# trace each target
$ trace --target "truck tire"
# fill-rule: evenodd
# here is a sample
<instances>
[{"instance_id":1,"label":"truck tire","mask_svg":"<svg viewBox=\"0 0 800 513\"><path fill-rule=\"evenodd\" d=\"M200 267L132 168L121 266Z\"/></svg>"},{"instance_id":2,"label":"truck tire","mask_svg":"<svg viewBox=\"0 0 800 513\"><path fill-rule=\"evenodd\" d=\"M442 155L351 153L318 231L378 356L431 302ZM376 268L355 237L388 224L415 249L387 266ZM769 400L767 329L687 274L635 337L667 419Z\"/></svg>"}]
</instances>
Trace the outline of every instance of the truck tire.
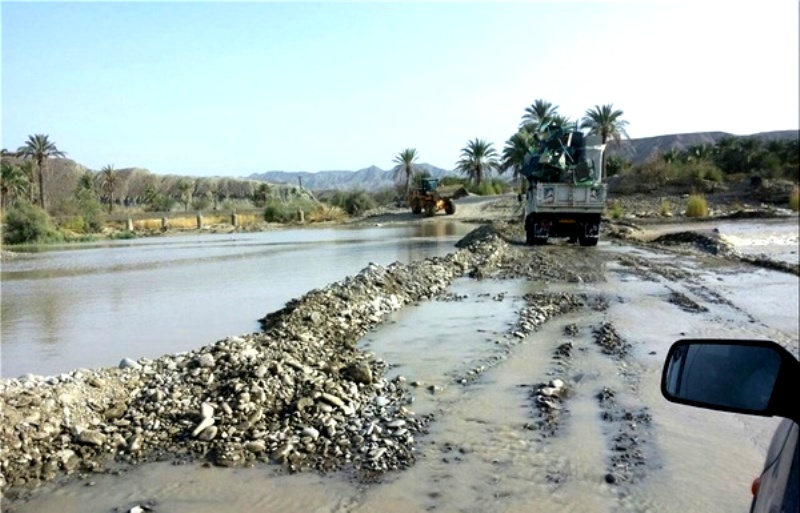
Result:
<instances>
[{"instance_id":1,"label":"truck tire","mask_svg":"<svg viewBox=\"0 0 800 513\"><path fill-rule=\"evenodd\" d=\"M600 224L600 219L593 220L580 224L578 231L578 241L581 246L596 246L599 240Z\"/></svg>"},{"instance_id":2,"label":"truck tire","mask_svg":"<svg viewBox=\"0 0 800 513\"><path fill-rule=\"evenodd\" d=\"M412 200L411 205L411 210L413 214L419 214L422 212L422 208L420 202L416 200Z\"/></svg>"},{"instance_id":3,"label":"truck tire","mask_svg":"<svg viewBox=\"0 0 800 513\"><path fill-rule=\"evenodd\" d=\"M589 237L581 233L578 237L578 241L580 246L589 247L597 245L599 238L597 237Z\"/></svg>"},{"instance_id":4,"label":"truck tire","mask_svg":"<svg viewBox=\"0 0 800 513\"><path fill-rule=\"evenodd\" d=\"M529 216L526 222L526 244L533 246L546 245L548 238L548 232L547 228L543 228L540 222L533 216Z\"/></svg>"},{"instance_id":5,"label":"truck tire","mask_svg":"<svg viewBox=\"0 0 800 513\"><path fill-rule=\"evenodd\" d=\"M455 205L451 200L447 200L444 207L446 215L452 215L454 214L456 210L456 206Z\"/></svg>"}]
</instances>

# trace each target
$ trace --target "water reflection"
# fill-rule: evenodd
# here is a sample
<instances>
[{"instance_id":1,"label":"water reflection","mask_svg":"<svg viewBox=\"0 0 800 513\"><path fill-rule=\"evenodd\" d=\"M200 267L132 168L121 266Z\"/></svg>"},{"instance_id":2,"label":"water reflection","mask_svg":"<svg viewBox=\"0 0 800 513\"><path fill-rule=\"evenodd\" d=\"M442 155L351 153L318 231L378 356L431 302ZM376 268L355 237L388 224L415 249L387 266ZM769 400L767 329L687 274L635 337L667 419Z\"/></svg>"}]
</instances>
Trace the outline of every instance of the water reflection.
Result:
<instances>
[{"instance_id":1,"label":"water reflection","mask_svg":"<svg viewBox=\"0 0 800 513\"><path fill-rule=\"evenodd\" d=\"M14 377L25 373L54 374L77 368L114 365L123 357L154 356L191 349L231 335L259 331L257 319L284 306L288 300L357 272L372 262L387 266L396 261L407 262L452 252L456 241L475 227L453 222L426 222L412 225L387 227L306 229L247 234L193 236L135 240L57 249L29 255L3 265L0 311L2 323L2 377Z\"/></svg>"}]
</instances>

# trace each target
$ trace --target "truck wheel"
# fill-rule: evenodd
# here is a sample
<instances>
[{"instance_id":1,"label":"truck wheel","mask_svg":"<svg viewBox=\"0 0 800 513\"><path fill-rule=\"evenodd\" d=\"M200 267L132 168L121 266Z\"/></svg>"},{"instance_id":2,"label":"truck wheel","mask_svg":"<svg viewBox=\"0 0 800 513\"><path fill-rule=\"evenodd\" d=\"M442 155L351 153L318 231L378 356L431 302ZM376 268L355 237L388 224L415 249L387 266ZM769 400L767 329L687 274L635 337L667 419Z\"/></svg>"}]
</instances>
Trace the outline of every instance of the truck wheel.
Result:
<instances>
[{"instance_id":1,"label":"truck wheel","mask_svg":"<svg viewBox=\"0 0 800 513\"><path fill-rule=\"evenodd\" d=\"M586 222L579 225L578 236L578 241L581 246L596 246L599 239L600 223L599 219Z\"/></svg>"},{"instance_id":2,"label":"truck wheel","mask_svg":"<svg viewBox=\"0 0 800 513\"><path fill-rule=\"evenodd\" d=\"M448 200L445 204L444 210L447 215L452 215L454 214L456 210L456 206L455 205L452 201Z\"/></svg>"},{"instance_id":3,"label":"truck wheel","mask_svg":"<svg viewBox=\"0 0 800 513\"><path fill-rule=\"evenodd\" d=\"M549 227L538 221L535 217L531 216L526 220L526 243L533 246L544 245L547 243L549 232Z\"/></svg>"},{"instance_id":4,"label":"truck wheel","mask_svg":"<svg viewBox=\"0 0 800 513\"><path fill-rule=\"evenodd\" d=\"M422 208L419 202L415 201L413 201L411 205L411 210L413 214L419 214L422 212Z\"/></svg>"}]
</instances>

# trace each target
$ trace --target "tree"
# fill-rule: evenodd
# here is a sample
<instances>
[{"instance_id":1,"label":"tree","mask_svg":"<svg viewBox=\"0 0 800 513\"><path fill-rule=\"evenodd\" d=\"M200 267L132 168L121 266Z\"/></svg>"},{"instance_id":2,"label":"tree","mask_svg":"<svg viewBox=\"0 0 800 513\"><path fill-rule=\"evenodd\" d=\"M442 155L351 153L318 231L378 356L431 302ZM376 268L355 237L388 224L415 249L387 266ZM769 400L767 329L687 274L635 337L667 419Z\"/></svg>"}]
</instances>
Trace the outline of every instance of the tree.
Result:
<instances>
[{"instance_id":1,"label":"tree","mask_svg":"<svg viewBox=\"0 0 800 513\"><path fill-rule=\"evenodd\" d=\"M184 205L185 209L188 213L188 208L191 202L192 198L192 184L188 181L182 179L178 185L178 189L180 194L180 200Z\"/></svg>"},{"instance_id":2,"label":"tree","mask_svg":"<svg viewBox=\"0 0 800 513\"><path fill-rule=\"evenodd\" d=\"M485 173L491 174L491 170L496 170L500 168L500 163L498 159L498 155L492 144L484 140L476 138L468 143L461 151L461 158L456 164L456 170L461 172L467 176L471 181L474 181L476 186L480 185Z\"/></svg>"},{"instance_id":3,"label":"tree","mask_svg":"<svg viewBox=\"0 0 800 513\"><path fill-rule=\"evenodd\" d=\"M49 140L49 136L44 134L37 134L29 136L25 144L17 150L24 157L28 157L33 159L37 162L38 172L39 194L40 207L44 209L45 207L44 178L43 180L44 167L48 158L52 158L64 157L67 153L58 150L55 143Z\"/></svg>"},{"instance_id":4,"label":"tree","mask_svg":"<svg viewBox=\"0 0 800 513\"><path fill-rule=\"evenodd\" d=\"M525 109L525 112L522 118L522 122L520 126L526 128L530 131L535 131L539 126L552 120L552 119L557 113L558 106L554 106L551 102L546 101L542 99L537 99L534 103Z\"/></svg>"},{"instance_id":5,"label":"tree","mask_svg":"<svg viewBox=\"0 0 800 513\"><path fill-rule=\"evenodd\" d=\"M570 129L576 124L570 118L563 116L559 114L555 114L550 118L549 123L554 124L559 127L566 130Z\"/></svg>"},{"instance_id":6,"label":"tree","mask_svg":"<svg viewBox=\"0 0 800 513\"><path fill-rule=\"evenodd\" d=\"M113 165L106 165L100 171L102 179L102 190L107 193L109 198L109 213L112 213L114 201L114 194L118 181L118 177Z\"/></svg>"},{"instance_id":7,"label":"tree","mask_svg":"<svg viewBox=\"0 0 800 513\"><path fill-rule=\"evenodd\" d=\"M513 171L513 179L516 180L520 176L524 161L534 143L533 136L525 130L520 130L509 138L506 142L502 152L502 160L498 171L502 174L509 169Z\"/></svg>"},{"instance_id":8,"label":"tree","mask_svg":"<svg viewBox=\"0 0 800 513\"><path fill-rule=\"evenodd\" d=\"M18 166L23 174L25 175L27 184L26 193L27 199L30 203L34 203L35 199L35 163L31 160L23 160Z\"/></svg>"},{"instance_id":9,"label":"tree","mask_svg":"<svg viewBox=\"0 0 800 513\"><path fill-rule=\"evenodd\" d=\"M662 158L665 163L670 164L677 162L680 155L680 151L675 148L671 148L671 149L664 153L663 152Z\"/></svg>"},{"instance_id":10,"label":"tree","mask_svg":"<svg viewBox=\"0 0 800 513\"><path fill-rule=\"evenodd\" d=\"M254 202L257 206L264 206L271 193L271 189L267 183L263 183L258 186L254 192L253 196ZM216 205L216 199L215 201L215 207Z\"/></svg>"},{"instance_id":11,"label":"tree","mask_svg":"<svg viewBox=\"0 0 800 513\"><path fill-rule=\"evenodd\" d=\"M3 161L0 167L0 210L2 210L9 204L11 200L24 196L27 191L28 185L28 181L22 169L18 166Z\"/></svg>"},{"instance_id":12,"label":"tree","mask_svg":"<svg viewBox=\"0 0 800 513\"><path fill-rule=\"evenodd\" d=\"M405 184L405 192L408 194L411 182L416 170L415 162L419 156L415 148L407 148L399 153L392 161L398 164L393 169L394 179L398 181L402 178L404 178Z\"/></svg>"},{"instance_id":13,"label":"tree","mask_svg":"<svg viewBox=\"0 0 800 513\"><path fill-rule=\"evenodd\" d=\"M625 112L613 109L613 103L601 106L596 105L593 109L587 110L581 124L581 128L588 128L590 134L601 135L603 144L612 138L618 146L622 137L629 138L625 130L628 122L620 118Z\"/></svg>"}]
</instances>

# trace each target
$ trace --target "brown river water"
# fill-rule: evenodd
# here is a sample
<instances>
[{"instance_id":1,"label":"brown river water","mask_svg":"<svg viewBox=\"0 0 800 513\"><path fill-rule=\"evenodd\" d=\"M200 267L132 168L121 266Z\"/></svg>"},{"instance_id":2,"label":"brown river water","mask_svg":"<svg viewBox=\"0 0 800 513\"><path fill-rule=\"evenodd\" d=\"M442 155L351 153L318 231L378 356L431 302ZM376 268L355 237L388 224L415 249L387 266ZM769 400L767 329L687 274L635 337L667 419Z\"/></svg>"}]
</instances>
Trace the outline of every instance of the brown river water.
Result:
<instances>
[{"instance_id":1,"label":"brown river water","mask_svg":"<svg viewBox=\"0 0 800 513\"><path fill-rule=\"evenodd\" d=\"M607 282L547 285L519 280L506 281L459 279L449 288L461 301L429 301L395 312L381 327L365 336L360 345L391 364L390 374L421 382L412 405L417 414L436 413L428 435L418 438L418 461L411 469L386 475L377 483L360 483L347 473L285 475L275 465L235 469L164 463L146 464L115 475L96 474L64 484L44 486L29 501L5 505L4 511L54 513L127 511L136 505L150 504L156 512L420 512L424 511L493 512L721 512L748 511L751 481L761 470L766 447L778 420L699 410L665 402L658 391L662 360L671 342L683 337L769 338L784 344L797 354L798 320L798 277L788 274L729 265L709 268L686 256L676 263L675 258L603 242L593 250L675 263L695 274L692 283L643 279L613 261L605 267ZM618 401L635 408L646 407L654 420L646 440L649 457L646 476L635 485L616 487L607 484L609 426L602 421L596 395L604 386L618 390ZM517 344L509 344L509 330L523 304L523 294L544 290L582 293L606 298L610 306L603 311L585 310L555 318ZM534 417L530 386L555 377L564 377L575 387L559 435L547 439L525 427ZM592 328L609 321L632 347L630 357L621 363L601 353L592 336ZM570 323L580 328L572 339L576 352L568 367L558 367L552 357ZM710 310L701 314L686 312L665 300L673 290L691 296ZM477 380L462 386L456 379L471 368L496 360ZM728 302L713 302L711 291L726 298ZM440 387L435 394L426 390L429 385Z\"/></svg>"}]
</instances>

